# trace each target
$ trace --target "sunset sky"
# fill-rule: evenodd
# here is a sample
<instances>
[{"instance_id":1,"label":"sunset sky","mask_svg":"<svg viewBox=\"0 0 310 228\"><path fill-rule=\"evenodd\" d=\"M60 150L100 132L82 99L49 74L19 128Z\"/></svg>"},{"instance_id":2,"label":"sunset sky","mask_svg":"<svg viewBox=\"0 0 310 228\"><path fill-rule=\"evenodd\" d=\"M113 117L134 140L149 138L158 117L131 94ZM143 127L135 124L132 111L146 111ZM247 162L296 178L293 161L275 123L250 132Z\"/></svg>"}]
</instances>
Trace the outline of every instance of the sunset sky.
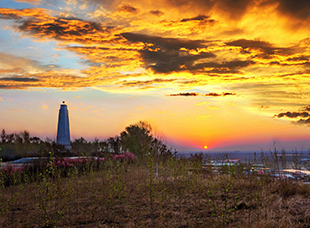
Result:
<instances>
[{"instance_id":1,"label":"sunset sky","mask_svg":"<svg viewBox=\"0 0 310 228\"><path fill-rule=\"evenodd\" d=\"M96 137L102 140L119 134L127 126L141 120L149 122L153 128L153 134L164 140L170 146L178 150L203 150L206 145L210 151L233 150L251 150L272 149L274 139L279 148L305 150L310 149L310 0L134 0L130 1L108 0L0 0L0 128L10 133L26 130L33 136L55 138L59 104L65 99L69 110L72 139L82 137L92 140Z\"/></svg>"}]
</instances>

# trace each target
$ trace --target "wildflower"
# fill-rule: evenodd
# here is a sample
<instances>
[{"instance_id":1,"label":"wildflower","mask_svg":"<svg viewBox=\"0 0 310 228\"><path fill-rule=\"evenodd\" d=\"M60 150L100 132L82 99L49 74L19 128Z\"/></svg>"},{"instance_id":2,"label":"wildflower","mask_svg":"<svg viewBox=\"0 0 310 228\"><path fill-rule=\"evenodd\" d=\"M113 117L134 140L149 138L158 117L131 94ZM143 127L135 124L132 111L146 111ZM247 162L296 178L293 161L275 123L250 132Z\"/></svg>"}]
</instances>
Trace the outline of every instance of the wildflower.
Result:
<instances>
[{"instance_id":1,"label":"wildflower","mask_svg":"<svg viewBox=\"0 0 310 228\"><path fill-rule=\"evenodd\" d=\"M23 169L23 167L21 167L15 168L15 167L11 165L6 165L8 166L3 167L0 171L4 172L4 174L8 175L6 176L11 176L16 173L19 172L17 173L22 173Z\"/></svg>"},{"instance_id":2,"label":"wildflower","mask_svg":"<svg viewBox=\"0 0 310 228\"><path fill-rule=\"evenodd\" d=\"M134 154L129 152L125 152L124 154L116 155L113 156L112 154L111 157L113 160L131 160L135 159L135 155Z\"/></svg>"},{"instance_id":3,"label":"wildflower","mask_svg":"<svg viewBox=\"0 0 310 228\"><path fill-rule=\"evenodd\" d=\"M105 161L105 158L97 158L97 161L101 162Z\"/></svg>"}]
</instances>

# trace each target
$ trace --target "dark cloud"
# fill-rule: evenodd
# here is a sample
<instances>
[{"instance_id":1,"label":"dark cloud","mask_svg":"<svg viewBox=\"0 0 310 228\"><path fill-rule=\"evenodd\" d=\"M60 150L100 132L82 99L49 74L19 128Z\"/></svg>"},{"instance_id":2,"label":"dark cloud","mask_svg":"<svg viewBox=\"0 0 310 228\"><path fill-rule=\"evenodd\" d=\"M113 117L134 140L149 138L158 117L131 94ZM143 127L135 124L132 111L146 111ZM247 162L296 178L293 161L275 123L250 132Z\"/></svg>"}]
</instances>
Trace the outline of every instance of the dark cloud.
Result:
<instances>
[{"instance_id":1,"label":"dark cloud","mask_svg":"<svg viewBox=\"0 0 310 228\"><path fill-rule=\"evenodd\" d=\"M287 61L309 61L310 56L298 56L300 57L296 57L288 58Z\"/></svg>"},{"instance_id":2,"label":"dark cloud","mask_svg":"<svg viewBox=\"0 0 310 228\"><path fill-rule=\"evenodd\" d=\"M196 7L200 7L204 9L205 10L211 10L214 5L215 5L215 1L213 0L166 0L168 4L169 4L175 7L190 7L192 6Z\"/></svg>"},{"instance_id":3,"label":"dark cloud","mask_svg":"<svg viewBox=\"0 0 310 228\"><path fill-rule=\"evenodd\" d=\"M139 42L154 44L157 48L157 46L165 49L171 49L178 50L181 48L196 49L202 47L206 47L206 46L202 40L189 40L174 38L165 38L157 36L152 36L143 34L129 33L122 33L121 35L129 41L134 43Z\"/></svg>"},{"instance_id":4,"label":"dark cloud","mask_svg":"<svg viewBox=\"0 0 310 228\"><path fill-rule=\"evenodd\" d=\"M279 54L292 54L296 52L296 48L284 48L274 47L271 43L263 41L256 40L252 40L241 39L225 43L230 46L238 46L243 48L244 49L248 48L253 49L257 49L262 51L266 54L267 54L266 58L270 57L267 55L272 55L276 53ZM244 50L245 53L249 53L248 52Z\"/></svg>"},{"instance_id":5,"label":"dark cloud","mask_svg":"<svg viewBox=\"0 0 310 228\"><path fill-rule=\"evenodd\" d=\"M223 96L234 95L238 95L235 93L223 92L222 94L216 93L209 93L202 96L209 96L214 97Z\"/></svg>"},{"instance_id":6,"label":"dark cloud","mask_svg":"<svg viewBox=\"0 0 310 228\"><path fill-rule=\"evenodd\" d=\"M203 21L207 20L210 16L200 15L199 16L191 18L186 18L181 20L181 22L193 21L197 20L198 21ZM215 20L210 19L213 21Z\"/></svg>"},{"instance_id":7,"label":"dark cloud","mask_svg":"<svg viewBox=\"0 0 310 228\"><path fill-rule=\"evenodd\" d=\"M118 51L134 51L137 49L131 48L114 48L106 47L90 46L66 46L68 47L64 47L68 50L77 51L77 50L84 51L94 51L93 54L97 52L94 52L98 50L103 51L113 51L111 50ZM113 56L110 57L113 58Z\"/></svg>"},{"instance_id":8,"label":"dark cloud","mask_svg":"<svg viewBox=\"0 0 310 228\"><path fill-rule=\"evenodd\" d=\"M215 76L215 75L226 74L236 74L241 72L238 70L234 70L222 68L213 68L211 67L210 69L206 69L202 68L200 71L200 72L204 70L204 71L210 75ZM229 80L233 79L231 78L231 76ZM222 79L224 79L223 76Z\"/></svg>"},{"instance_id":9,"label":"dark cloud","mask_svg":"<svg viewBox=\"0 0 310 228\"><path fill-rule=\"evenodd\" d=\"M81 36L89 34L95 34L99 32L103 32L109 30L109 28L102 28L101 25L95 22L90 22L75 18L76 19L70 18L59 18L54 20L51 22L43 22L38 23L38 20L34 19L28 19L23 21L21 25L17 26L19 30L36 34L41 33L47 35L52 35L56 38L62 35L73 36Z\"/></svg>"},{"instance_id":10,"label":"dark cloud","mask_svg":"<svg viewBox=\"0 0 310 228\"><path fill-rule=\"evenodd\" d=\"M274 115L274 118L282 118L284 117L293 119L298 118L300 119L296 121L291 121L291 123L296 124L302 125L306 125L310 126L310 105L308 105L306 106L301 108L299 112L289 112L291 111L281 113Z\"/></svg>"},{"instance_id":11,"label":"dark cloud","mask_svg":"<svg viewBox=\"0 0 310 228\"><path fill-rule=\"evenodd\" d=\"M221 94L215 93L210 93L203 95L206 96L213 96L211 97L223 96Z\"/></svg>"},{"instance_id":12,"label":"dark cloud","mask_svg":"<svg viewBox=\"0 0 310 228\"><path fill-rule=\"evenodd\" d=\"M115 27L111 26L102 26L98 23L77 18L59 17L54 17L47 14L43 10L39 9L35 9L13 10L0 8L0 16L5 17L16 18L16 24L15 28L21 32L28 33L26 34L32 35L37 38L51 38L55 39L81 43L103 43L108 42L110 43L120 38L113 35Z\"/></svg>"},{"instance_id":13,"label":"dark cloud","mask_svg":"<svg viewBox=\"0 0 310 228\"><path fill-rule=\"evenodd\" d=\"M277 9L282 13L289 16L303 20L306 20L310 18L310 1L308 0L297 0L299 1L293 0L276 0L278 1L275 1L279 3Z\"/></svg>"},{"instance_id":14,"label":"dark cloud","mask_svg":"<svg viewBox=\"0 0 310 228\"><path fill-rule=\"evenodd\" d=\"M142 50L140 51L139 51L142 58L145 63L147 68L151 68L155 73L167 73L184 71L191 70L193 69L193 65L196 60L215 57L215 55L211 53L201 52L200 54L196 55L187 55L183 56L180 52L176 50L164 51L156 51ZM197 68L195 67L195 69L199 69Z\"/></svg>"},{"instance_id":15,"label":"dark cloud","mask_svg":"<svg viewBox=\"0 0 310 228\"><path fill-rule=\"evenodd\" d=\"M237 19L243 16L247 10L249 6L253 4L254 0L215 0L217 1L211 0L166 0L168 4L169 4L175 7L183 8L188 10L193 9L195 9L195 11L205 12L209 12L213 9L216 8L220 10L229 17L233 19Z\"/></svg>"},{"instance_id":16,"label":"dark cloud","mask_svg":"<svg viewBox=\"0 0 310 228\"><path fill-rule=\"evenodd\" d=\"M11 13L12 14L0 14L0 19L10 19L17 20L21 19L21 17L15 14Z\"/></svg>"},{"instance_id":17,"label":"dark cloud","mask_svg":"<svg viewBox=\"0 0 310 228\"><path fill-rule=\"evenodd\" d=\"M140 11L136 8L130 5L126 4L122 5L118 8L119 11L124 12L135 14L139 12Z\"/></svg>"},{"instance_id":18,"label":"dark cloud","mask_svg":"<svg viewBox=\"0 0 310 228\"><path fill-rule=\"evenodd\" d=\"M160 16L164 15L164 12L163 12L159 10L153 10L148 12L151 14L159 17Z\"/></svg>"},{"instance_id":19,"label":"dark cloud","mask_svg":"<svg viewBox=\"0 0 310 228\"><path fill-rule=\"evenodd\" d=\"M180 51L181 48L190 49L197 49L200 47L206 47L203 41L197 40L188 40L173 38L166 38L154 36L150 36L141 34L127 33L123 33L122 36L126 38L130 42L136 43L137 42L142 42L146 44L145 48L139 51L140 55L144 62L147 68L151 68L154 72L159 73L169 73L174 72L185 71L194 69L194 64L196 60L211 58L216 57L213 53L205 52L201 52L195 55L194 54L190 54L186 51ZM154 45L150 48L147 44L151 44Z\"/></svg>"},{"instance_id":20,"label":"dark cloud","mask_svg":"<svg viewBox=\"0 0 310 228\"><path fill-rule=\"evenodd\" d=\"M151 85L158 84L169 83L175 81L175 79L166 79L156 78L152 80L148 80L142 81L143 80L133 81L126 81L126 80L119 83L120 84L123 86L130 87L134 86L139 87L143 89L147 88L151 88L153 86Z\"/></svg>"},{"instance_id":21,"label":"dark cloud","mask_svg":"<svg viewBox=\"0 0 310 228\"><path fill-rule=\"evenodd\" d=\"M235 93L226 93L228 92L222 94L223 96L232 95L238 95Z\"/></svg>"},{"instance_id":22,"label":"dark cloud","mask_svg":"<svg viewBox=\"0 0 310 228\"><path fill-rule=\"evenodd\" d=\"M0 77L0 81L8 81L23 82L36 82L40 80L36 78L31 78L15 77L2 77L1 79Z\"/></svg>"},{"instance_id":23,"label":"dark cloud","mask_svg":"<svg viewBox=\"0 0 310 228\"><path fill-rule=\"evenodd\" d=\"M199 71L203 71L211 73L239 73L239 69L250 65L256 63L253 61L231 61L219 63L215 62L207 62L196 64L195 63L197 60L214 58L216 55L212 53L206 52L201 52L198 54L191 54L180 51L180 48L192 49L196 49L199 47L206 47L205 41L197 40L185 40L173 38L166 38L154 36L150 36L141 34L128 33L124 33L121 35L131 42L142 42L146 44L154 44L153 50L149 48L149 46L139 52L142 58L145 63L147 68L151 68L155 73L167 73L185 71L189 71L194 72ZM209 71L205 68L210 68Z\"/></svg>"},{"instance_id":24,"label":"dark cloud","mask_svg":"<svg viewBox=\"0 0 310 228\"><path fill-rule=\"evenodd\" d=\"M218 0L217 3L217 7L221 10L222 10L226 13L232 18L239 18L243 16L247 10L249 6L253 4L253 0Z\"/></svg>"},{"instance_id":25,"label":"dark cloud","mask_svg":"<svg viewBox=\"0 0 310 228\"><path fill-rule=\"evenodd\" d=\"M195 64L197 60L208 59L216 57L215 54L207 52L201 52L198 54L190 54L187 52L180 51L181 48L190 49L196 49L206 47L206 42L199 40L185 40L174 38L167 38L130 33L124 33L121 35L131 42L142 42L146 44L152 44L155 46L151 50L148 45L147 47L139 52L147 68L151 68L156 73L167 73L184 71L216 73L222 74L233 73L239 73L239 69L254 64L254 61L241 61L237 60L219 63L217 62L204 62L197 64Z\"/></svg>"},{"instance_id":26,"label":"dark cloud","mask_svg":"<svg viewBox=\"0 0 310 228\"><path fill-rule=\"evenodd\" d=\"M287 64L282 64L278 61L272 61L268 64L271 65L285 65Z\"/></svg>"},{"instance_id":27,"label":"dark cloud","mask_svg":"<svg viewBox=\"0 0 310 228\"><path fill-rule=\"evenodd\" d=\"M310 124L310 118L306 119L301 119L293 123L296 123L294 124L308 125Z\"/></svg>"},{"instance_id":28,"label":"dark cloud","mask_svg":"<svg viewBox=\"0 0 310 228\"><path fill-rule=\"evenodd\" d=\"M249 66L250 65L255 64L255 62L253 61L244 61L234 60L236 61L231 61L219 63L215 62L209 62L197 64L193 67L193 69L197 69L212 68L216 68L214 69L217 70L212 72L219 73L235 73L239 72L234 70L237 69Z\"/></svg>"},{"instance_id":29,"label":"dark cloud","mask_svg":"<svg viewBox=\"0 0 310 228\"><path fill-rule=\"evenodd\" d=\"M271 44L267 42L254 40L239 39L231 42L227 42L226 44L230 46L239 46L243 48L243 49L248 48L258 48L263 50L268 54L273 54L274 52Z\"/></svg>"},{"instance_id":30,"label":"dark cloud","mask_svg":"<svg viewBox=\"0 0 310 228\"><path fill-rule=\"evenodd\" d=\"M192 96L199 96L199 93L191 92L186 92L188 93L184 93L170 94L166 96L187 96L185 97Z\"/></svg>"},{"instance_id":31,"label":"dark cloud","mask_svg":"<svg viewBox=\"0 0 310 228\"><path fill-rule=\"evenodd\" d=\"M310 105L306 106L302 108L303 111L307 111L310 112Z\"/></svg>"},{"instance_id":32,"label":"dark cloud","mask_svg":"<svg viewBox=\"0 0 310 228\"><path fill-rule=\"evenodd\" d=\"M284 113L280 113L276 115L275 116L275 117L280 118L284 117L293 118L301 117L303 118L310 117L309 113L307 112L289 112L289 111Z\"/></svg>"},{"instance_id":33,"label":"dark cloud","mask_svg":"<svg viewBox=\"0 0 310 228\"><path fill-rule=\"evenodd\" d=\"M197 96L201 95L199 93L191 92L186 92L188 93L184 93L170 94L166 96ZM223 92L222 94L218 93L210 93L202 95L200 96L206 96L217 97L222 96L233 95L237 95L234 93L225 93Z\"/></svg>"}]
</instances>

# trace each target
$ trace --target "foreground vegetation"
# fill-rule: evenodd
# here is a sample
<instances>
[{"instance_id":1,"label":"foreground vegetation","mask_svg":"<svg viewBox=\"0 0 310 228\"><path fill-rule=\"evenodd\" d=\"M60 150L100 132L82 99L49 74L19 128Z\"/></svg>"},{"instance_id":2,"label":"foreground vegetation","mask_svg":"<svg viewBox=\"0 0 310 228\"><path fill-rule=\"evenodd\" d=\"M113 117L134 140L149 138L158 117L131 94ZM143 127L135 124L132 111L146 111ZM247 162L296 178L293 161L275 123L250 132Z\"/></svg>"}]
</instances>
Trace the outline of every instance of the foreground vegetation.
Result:
<instances>
[{"instance_id":1,"label":"foreground vegetation","mask_svg":"<svg viewBox=\"0 0 310 228\"><path fill-rule=\"evenodd\" d=\"M211 171L212 166L203 168L204 162L199 155L186 159L179 159L173 156L163 158L150 156L132 159L116 159L108 158L101 161L90 160L78 165L57 166L52 155L50 160L39 168L24 167L23 172L11 172L10 184L5 184L3 171L0 180L0 227L7 227L174 227L299 227L310 227L310 213L309 186L292 181L272 179L267 175L259 176L253 172L246 175L242 172L238 172L240 165L230 166L224 166L220 174L216 174Z\"/></svg>"},{"instance_id":2,"label":"foreground vegetation","mask_svg":"<svg viewBox=\"0 0 310 228\"><path fill-rule=\"evenodd\" d=\"M310 186L301 182L285 179L274 179L266 170L273 170L273 174L281 174L282 170L287 168L300 169L301 167L310 168L307 161L302 164L298 153L295 151L291 160L287 160L286 151L271 150L269 156L263 153L257 158L256 153L252 162L230 164L222 162L227 158L221 158L222 164L214 173L214 165L209 158L197 154L188 158L179 158L159 139L151 135L151 126L143 121L126 128L119 136L111 137L104 141L88 142L82 138L72 141L72 151L67 151L50 139L43 141L37 137L33 137L27 132L8 134L3 130L1 135L0 154L0 227L248 227L291 227L310 227ZM30 164L21 166L1 163L21 157L31 156L40 157ZM257 167L265 167L258 171Z\"/></svg>"}]
</instances>

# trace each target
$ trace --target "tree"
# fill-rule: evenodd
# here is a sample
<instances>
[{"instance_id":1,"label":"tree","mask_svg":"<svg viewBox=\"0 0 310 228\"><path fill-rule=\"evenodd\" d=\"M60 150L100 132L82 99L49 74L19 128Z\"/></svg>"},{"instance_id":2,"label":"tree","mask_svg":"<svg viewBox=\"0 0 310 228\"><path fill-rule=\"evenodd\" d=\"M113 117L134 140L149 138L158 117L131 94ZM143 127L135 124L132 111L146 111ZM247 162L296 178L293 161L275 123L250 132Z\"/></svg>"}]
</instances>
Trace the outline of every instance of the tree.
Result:
<instances>
[{"instance_id":1,"label":"tree","mask_svg":"<svg viewBox=\"0 0 310 228\"><path fill-rule=\"evenodd\" d=\"M107 141L107 142L109 146L113 151L115 154L119 154L121 150L121 144L120 137L118 136L114 136L116 137L109 137Z\"/></svg>"},{"instance_id":2,"label":"tree","mask_svg":"<svg viewBox=\"0 0 310 228\"><path fill-rule=\"evenodd\" d=\"M99 143L99 139L95 137L94 141L92 143L92 151L90 152L97 154L100 150Z\"/></svg>"},{"instance_id":3,"label":"tree","mask_svg":"<svg viewBox=\"0 0 310 228\"><path fill-rule=\"evenodd\" d=\"M108 153L109 152L108 147L109 147L107 142L105 141L100 141L99 144L99 148L100 152Z\"/></svg>"},{"instance_id":4,"label":"tree","mask_svg":"<svg viewBox=\"0 0 310 228\"><path fill-rule=\"evenodd\" d=\"M39 137L33 136L35 137L32 137L28 140L30 140L30 143L36 144L40 144L42 141Z\"/></svg>"},{"instance_id":5,"label":"tree","mask_svg":"<svg viewBox=\"0 0 310 228\"><path fill-rule=\"evenodd\" d=\"M166 144L161 140L157 138L153 138L151 145L151 152L154 157L170 157L174 155L175 153L173 154L171 149L168 149Z\"/></svg>"},{"instance_id":6,"label":"tree","mask_svg":"<svg viewBox=\"0 0 310 228\"><path fill-rule=\"evenodd\" d=\"M21 134L20 134L23 140L24 144L29 144L30 142L30 133L29 132L25 130L26 131L21 132Z\"/></svg>"},{"instance_id":7,"label":"tree","mask_svg":"<svg viewBox=\"0 0 310 228\"><path fill-rule=\"evenodd\" d=\"M132 125L131 125L125 128L125 131L121 132L120 136L122 148L129 151L130 152L135 154L136 156L141 157L149 153L150 151L151 145L153 138L151 134L152 129L150 124L146 122L141 121L136 124Z\"/></svg>"},{"instance_id":8,"label":"tree","mask_svg":"<svg viewBox=\"0 0 310 228\"><path fill-rule=\"evenodd\" d=\"M5 129L2 129L1 136L1 141L2 143L6 143L6 134Z\"/></svg>"},{"instance_id":9,"label":"tree","mask_svg":"<svg viewBox=\"0 0 310 228\"><path fill-rule=\"evenodd\" d=\"M82 154L86 154L90 153L91 143L88 143L87 140L86 140L82 137L78 139L75 139L72 143L72 150L76 153L80 155Z\"/></svg>"},{"instance_id":10,"label":"tree","mask_svg":"<svg viewBox=\"0 0 310 228\"><path fill-rule=\"evenodd\" d=\"M23 139L20 133L14 133L14 143L19 145L23 144Z\"/></svg>"},{"instance_id":11,"label":"tree","mask_svg":"<svg viewBox=\"0 0 310 228\"><path fill-rule=\"evenodd\" d=\"M8 134L6 135L7 143L14 143L15 139L15 137L14 133L10 133L12 134Z\"/></svg>"}]
</instances>

